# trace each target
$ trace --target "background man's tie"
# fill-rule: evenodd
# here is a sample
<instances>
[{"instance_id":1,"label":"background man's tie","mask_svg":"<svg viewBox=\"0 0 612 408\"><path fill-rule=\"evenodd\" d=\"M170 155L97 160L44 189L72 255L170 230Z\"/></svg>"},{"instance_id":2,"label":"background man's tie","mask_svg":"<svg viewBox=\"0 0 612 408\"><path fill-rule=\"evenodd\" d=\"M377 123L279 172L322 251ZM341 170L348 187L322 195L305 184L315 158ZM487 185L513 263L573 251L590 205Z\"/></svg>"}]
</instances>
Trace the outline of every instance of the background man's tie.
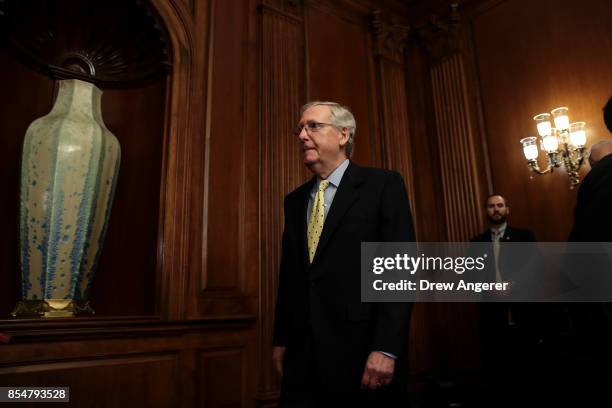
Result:
<instances>
[{"instance_id":1,"label":"background man's tie","mask_svg":"<svg viewBox=\"0 0 612 408\"><path fill-rule=\"evenodd\" d=\"M494 260L495 264L496 282L503 282L503 280L501 274L499 262L500 248L500 243L502 236L500 232L501 231L495 231L494 234L493 240Z\"/></svg>"},{"instance_id":2,"label":"background man's tie","mask_svg":"<svg viewBox=\"0 0 612 408\"><path fill-rule=\"evenodd\" d=\"M314 257L324 224L325 215L324 208L324 192L329 185L329 180L322 180L320 184L313 203L307 230L307 235L309 255L310 262L312 262Z\"/></svg>"}]
</instances>

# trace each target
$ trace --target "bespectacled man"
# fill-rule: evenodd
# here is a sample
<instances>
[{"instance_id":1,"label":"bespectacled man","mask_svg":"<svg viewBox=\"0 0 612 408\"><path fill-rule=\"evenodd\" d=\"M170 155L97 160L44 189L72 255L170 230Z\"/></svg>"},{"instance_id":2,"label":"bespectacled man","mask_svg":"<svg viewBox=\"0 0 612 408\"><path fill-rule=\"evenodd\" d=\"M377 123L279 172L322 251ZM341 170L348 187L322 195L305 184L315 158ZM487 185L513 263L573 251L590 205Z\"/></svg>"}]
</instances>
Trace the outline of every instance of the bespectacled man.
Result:
<instances>
[{"instance_id":1,"label":"bespectacled man","mask_svg":"<svg viewBox=\"0 0 612 408\"><path fill-rule=\"evenodd\" d=\"M360 299L360 242L414 241L415 237L404 181L397 172L358 166L350 160L353 150L356 125L354 117L348 109L334 102L310 102L302 107L300 120L293 133L298 139L304 165L313 173L312 179L286 196L284 203L285 218L273 341L273 361L283 379L279 407L365 406L380 407L405 406L406 353L411 307L410 303L362 303Z\"/></svg>"}]
</instances>

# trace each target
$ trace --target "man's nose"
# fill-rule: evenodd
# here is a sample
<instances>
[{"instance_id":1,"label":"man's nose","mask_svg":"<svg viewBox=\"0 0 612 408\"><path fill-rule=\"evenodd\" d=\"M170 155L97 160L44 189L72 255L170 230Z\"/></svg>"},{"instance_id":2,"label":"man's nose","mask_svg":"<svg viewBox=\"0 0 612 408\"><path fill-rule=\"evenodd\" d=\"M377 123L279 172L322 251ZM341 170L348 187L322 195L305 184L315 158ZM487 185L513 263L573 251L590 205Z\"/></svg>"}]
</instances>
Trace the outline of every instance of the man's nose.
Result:
<instances>
[{"instance_id":1,"label":"man's nose","mask_svg":"<svg viewBox=\"0 0 612 408\"><path fill-rule=\"evenodd\" d=\"M302 128L298 136L299 139L304 142L308 140L309 139L308 134L305 127L303 128Z\"/></svg>"}]
</instances>

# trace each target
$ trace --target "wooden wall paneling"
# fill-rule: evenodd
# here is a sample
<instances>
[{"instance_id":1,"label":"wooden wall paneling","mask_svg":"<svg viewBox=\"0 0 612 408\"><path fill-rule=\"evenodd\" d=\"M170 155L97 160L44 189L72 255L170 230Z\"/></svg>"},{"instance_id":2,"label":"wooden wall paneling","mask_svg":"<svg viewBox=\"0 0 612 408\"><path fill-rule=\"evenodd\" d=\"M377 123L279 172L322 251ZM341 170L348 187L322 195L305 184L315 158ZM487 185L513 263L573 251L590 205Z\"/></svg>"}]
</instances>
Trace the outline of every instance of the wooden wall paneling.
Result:
<instances>
[{"instance_id":1,"label":"wooden wall paneling","mask_svg":"<svg viewBox=\"0 0 612 408\"><path fill-rule=\"evenodd\" d=\"M477 100L473 89L475 84L473 66L466 37L467 33L457 4L450 6L450 12L443 17L432 16L430 22L417 28L417 35L429 57L429 80L431 88L439 164L441 171L441 181L445 204L444 208L447 234L446 239L453 241L467 240L478 232L482 226L483 214L480 203L482 192L486 187L486 170L483 164Z\"/></svg>"},{"instance_id":2,"label":"wooden wall paneling","mask_svg":"<svg viewBox=\"0 0 612 408\"><path fill-rule=\"evenodd\" d=\"M258 392L258 385L261 375L257 367L257 344L256 333L252 328L252 324L241 326L245 329L242 330L239 323L230 331L218 331L215 340L211 343L202 341L203 337L193 339L198 341L197 358L196 397L194 402L201 407L256 407L256 399Z\"/></svg>"},{"instance_id":3,"label":"wooden wall paneling","mask_svg":"<svg viewBox=\"0 0 612 408\"><path fill-rule=\"evenodd\" d=\"M257 196L254 187L258 182L249 172L257 162L257 141L249 131L247 120L248 110L253 108L249 101L249 92L255 91L248 86L249 60L254 54L250 49L249 31L251 11L247 4L237 8L230 2L210 1L210 17L206 44L207 86L202 96L207 102L205 128L205 144L202 149L203 175L203 202L200 228L202 237L196 241L202 244L194 253L198 259L193 264L198 271L191 279L190 316L220 315L225 316L247 313L255 313L256 268L253 264L252 257L258 246L248 239L256 234Z\"/></svg>"},{"instance_id":4,"label":"wooden wall paneling","mask_svg":"<svg viewBox=\"0 0 612 408\"><path fill-rule=\"evenodd\" d=\"M166 407L175 404L179 397L180 386L177 382L179 368L176 354L155 354L116 358L108 357L101 359L83 359L76 361L33 364L21 365L18 370L10 374L6 374L7 369L0 368L0 376L3 386L28 386L51 387L70 386L70 402L72 406L121 406Z\"/></svg>"},{"instance_id":5,"label":"wooden wall paneling","mask_svg":"<svg viewBox=\"0 0 612 408\"><path fill-rule=\"evenodd\" d=\"M481 228L482 213L479 201L486 182L482 162L482 150L479 146L479 131L476 98L473 94L471 65L466 67L463 35L456 24L455 15L415 28L415 40L408 46L409 76L409 107L413 136L414 165L418 172L416 199L423 211L416 224L421 226L419 240L428 241L467 240ZM478 368L480 364L474 305L468 304L416 304L411 339L412 374L431 374L439 371Z\"/></svg>"},{"instance_id":6,"label":"wooden wall paneling","mask_svg":"<svg viewBox=\"0 0 612 408\"><path fill-rule=\"evenodd\" d=\"M381 80L381 102L383 121L382 139L384 150L385 167L395 170L401 173L405 181L412 212L413 218L421 216L415 206L414 169L413 165L412 138L409 132L408 115L406 93L405 73L402 66L393 66L387 62L381 62L386 67L381 67L383 80Z\"/></svg>"},{"instance_id":7,"label":"wooden wall paneling","mask_svg":"<svg viewBox=\"0 0 612 408\"><path fill-rule=\"evenodd\" d=\"M483 215L479 180L481 176L473 164L479 159L476 155L474 146L478 141L474 126L471 122L471 115L466 86L464 62L460 54L454 54L431 66L431 77L436 117L436 124L440 158L439 161L442 168L442 183L444 190L447 231L449 241L464 241L469 239L481 229Z\"/></svg>"},{"instance_id":8,"label":"wooden wall paneling","mask_svg":"<svg viewBox=\"0 0 612 408\"><path fill-rule=\"evenodd\" d=\"M244 142L244 137L241 105L243 94L240 81L232 80L241 76L240 68L243 64L241 43L245 34L244 9L232 7L230 2L211 0L211 11L208 64L209 68L208 99L211 103L206 125L206 136L205 205L207 209L204 219L205 237L203 241L203 264L198 287L203 296L214 296L215 292L241 292L240 261L241 261L239 228L240 218L240 210L243 205L240 194L241 186L244 182L241 170L244 159L241 147Z\"/></svg>"},{"instance_id":9,"label":"wooden wall paneling","mask_svg":"<svg viewBox=\"0 0 612 408\"><path fill-rule=\"evenodd\" d=\"M219 350L202 351L199 356L200 371L199 378L198 396L196 399L201 407L241 407L245 406L245 396L247 395L246 382L248 374L245 370L246 363L245 352L240 349L227 348Z\"/></svg>"},{"instance_id":10,"label":"wooden wall paneling","mask_svg":"<svg viewBox=\"0 0 612 408\"><path fill-rule=\"evenodd\" d=\"M256 367L255 309L258 262L257 249L258 219L259 178L255 176L260 158L257 154L259 143L257 98L257 62L249 46L257 42L254 36L255 0L250 2L250 8L229 9L224 2L194 2L196 21L182 0L151 0L168 28L173 50L173 69L165 84L146 92L166 101L166 113L149 111L151 127L159 126L163 133L163 149L142 148L140 160L147 160L155 153L162 157L163 163L132 163L150 171L143 183L149 187L161 178L157 197L150 198L145 213L153 210L154 203L160 202L158 223L153 222L146 229L150 232L158 225L156 247L148 258L157 258L158 277L154 269L131 274L125 270L107 289L125 288L134 289L135 285L120 285L121 278L135 282L144 279L159 283L155 310L148 303L146 313L155 313L168 320L163 328L149 320L144 322L128 321L116 317L107 319L65 319L61 321L0 321L0 331L12 337L8 345L3 345L0 354L0 382L29 365L51 367L36 378L47 384L57 368L61 373L61 364L71 364L67 375L83 395L91 389L91 395L103 402L109 389L117 392L113 397L119 398L125 391L118 385L125 374L138 377L124 380L142 394L152 387L174 402L182 399L182 406L193 406L200 378L187 375L196 373L201 356L212 350L240 350L240 366L231 365L226 373L241 372L240 405L249 407L256 393L257 379L253 374ZM209 223L205 217L225 215L228 210L231 229L219 239L237 239L239 250L235 254L233 242L211 244L207 238L224 231L222 219ZM126 309L124 300L113 306L113 292L98 294L105 298L110 310ZM229 14L241 28L212 26L211 20L226 21ZM136 99L130 109L149 108L161 101ZM232 178L231 187L216 181L209 183L205 195L206 177ZM218 380L207 367L204 383L215 388ZM153 365L150 373L142 375L136 366L141 363ZM218 196L225 192L233 203L227 210ZM204 361L215 371L222 360L213 358ZM177 365L170 369L165 356L176 354ZM108 369L81 362L96 361L103 365L105 359L110 361ZM205 298L210 288L220 289L221 296ZM217 376L232 385L234 380L222 370ZM219 258L207 258L201 250L210 248ZM135 297L129 301L139 305L151 301ZM122 373L120 361L135 363ZM232 268L229 275L221 266L228 259ZM128 237L145 232L150 243L153 239L144 231L130 231ZM92 376L101 379L97 389L90 380ZM143 402L132 400L131 406L144 406ZM187 318L199 318L203 321L181 322ZM118 112L110 109L111 123ZM237 152L228 152L227 146L239 148ZM226 135L237 140L225 144ZM211 105L213 98L219 102L220 107ZM236 53L234 46L239 43L242 47ZM127 249L132 242L122 241ZM203 297L199 297L201 288L205 289ZM249 109L239 105L248 102ZM248 78L248 87L241 79ZM227 42L232 49L224 50ZM110 406L122 405L114 402Z\"/></svg>"},{"instance_id":11,"label":"wooden wall paneling","mask_svg":"<svg viewBox=\"0 0 612 408\"><path fill-rule=\"evenodd\" d=\"M172 1L151 0L153 5L167 26L173 49L173 70L169 84L164 143L164 161L161 194L161 230L159 234L159 255L160 287L158 291L158 311L163 317L180 319L186 316L188 282L191 260L188 254L194 249L189 245L194 245L191 237L197 233L193 228L192 216L197 219L198 215L197 208L201 208L201 201L198 194L200 186L192 180L202 180L198 175L198 152L203 144L200 128L205 101L197 96L202 92L204 77L196 74L203 71L204 61L200 49L195 42L193 22L182 2ZM202 15L202 20L207 22L207 15Z\"/></svg>"},{"instance_id":12,"label":"wooden wall paneling","mask_svg":"<svg viewBox=\"0 0 612 408\"><path fill-rule=\"evenodd\" d=\"M261 63L260 164L260 201L261 205L260 224L261 250L260 266L259 351L259 365L260 379L258 393L258 405L267 405L277 397L279 381L271 362L271 351L278 269L280 259L283 222L283 197L308 178L301 159L298 140L292 135L292 130L299 119L299 110L305 99L303 12L301 7L281 2L266 1L260 6L261 20Z\"/></svg>"},{"instance_id":13,"label":"wooden wall paneling","mask_svg":"<svg viewBox=\"0 0 612 408\"><path fill-rule=\"evenodd\" d=\"M418 218L415 203L415 194L411 136L409 132L406 79L405 52L410 28L397 24L389 24L383 21L380 13L374 13L373 18L373 31L375 48L374 55L376 60L377 74L377 85L380 114L381 134L381 142L384 166L397 171L403 176L409 197L413 219Z\"/></svg>"},{"instance_id":14,"label":"wooden wall paneling","mask_svg":"<svg viewBox=\"0 0 612 408\"><path fill-rule=\"evenodd\" d=\"M194 14L196 13L196 4L197 0L184 0L186 4L186 5L193 15Z\"/></svg>"},{"instance_id":15,"label":"wooden wall paneling","mask_svg":"<svg viewBox=\"0 0 612 408\"><path fill-rule=\"evenodd\" d=\"M381 13L375 13L373 17L374 51L377 74L377 85L381 122L381 141L384 166L398 171L403 175L407 189L417 236L420 240L424 233L425 224L419 222L420 216L417 195L424 192L416 190L414 174L413 137L410 131L412 127L409 118L409 92L405 51L409 44L409 27L396 24L390 24L382 21ZM428 308L416 304L412 315L408 358L411 375L416 376L432 369L427 353L430 333L428 322L430 315ZM420 177L427 178L428 174L424 172Z\"/></svg>"},{"instance_id":16,"label":"wooden wall paneling","mask_svg":"<svg viewBox=\"0 0 612 408\"><path fill-rule=\"evenodd\" d=\"M183 407L208 406L222 406L230 398L241 406L252 406L257 377L248 374L253 372L255 342L252 319L213 322L207 321L171 322L148 319L64 319L60 321L18 321L2 324L0 330L11 338L9 343L0 346L0 384L22 386L30 385L70 386L73 406L131 406L138 407L179 405ZM229 386L231 392L225 393Z\"/></svg>"},{"instance_id":17,"label":"wooden wall paneling","mask_svg":"<svg viewBox=\"0 0 612 408\"><path fill-rule=\"evenodd\" d=\"M360 165L379 167L382 165L381 159L379 130L374 72L370 39L370 9L366 7L359 7L351 3L337 2L309 1L305 6L306 36L308 63L308 100L330 100L348 106L355 116L357 127L353 160Z\"/></svg>"},{"instance_id":18,"label":"wooden wall paneling","mask_svg":"<svg viewBox=\"0 0 612 408\"><path fill-rule=\"evenodd\" d=\"M418 177L415 176L413 180L415 187L414 205L419 216L414 218L418 241L429 242L440 242L445 240L446 234L446 226L440 213L444 207L443 191L440 183L441 177L441 167L439 163L438 146L436 138L435 114L431 100L431 82L429 78L429 66L427 58L418 42L411 38L408 44L406 56L407 62L406 82L408 103L409 127L413 156L413 168L418 170Z\"/></svg>"},{"instance_id":19,"label":"wooden wall paneling","mask_svg":"<svg viewBox=\"0 0 612 408\"><path fill-rule=\"evenodd\" d=\"M468 86L470 82L470 72L466 66L465 56L459 43L459 49L440 59L434 58L430 69L436 124L445 212L448 241L466 241L480 232L483 225L483 211L481 202L486 182L486 175L480 164L483 160L477 145L481 141L474 113L475 108ZM436 304L433 313L439 326L433 330L437 334L437 346L446 352L437 354L435 364L439 367L450 367L466 369L477 369L480 364L475 304ZM445 336L439 336L444 332L449 334ZM460 335L450 335L450 333L460 333Z\"/></svg>"},{"instance_id":20,"label":"wooden wall paneling","mask_svg":"<svg viewBox=\"0 0 612 408\"><path fill-rule=\"evenodd\" d=\"M612 45L609 40L612 29L609 22L612 17L612 4L595 0L581 1L573 0L560 3L548 0L532 3L521 0L506 0L486 3L470 16L477 64L480 75L482 100L494 189L507 196L512 210L510 223L533 229L539 241L566 241L572 223L575 200L575 190L569 190L567 176L563 169L547 176L530 178L519 142L522 137L537 134L532 116L559 106L568 106L571 121L583 120L587 122L587 146L601 139L611 139L603 124L601 109L612 92L610 69L612 65ZM544 164L544 153L539 158ZM543 21L538 17L547 16ZM587 169L580 172L582 177Z\"/></svg>"},{"instance_id":21,"label":"wooden wall paneling","mask_svg":"<svg viewBox=\"0 0 612 408\"><path fill-rule=\"evenodd\" d=\"M430 88L428 78L429 70L426 57L421 48L414 40L410 39L407 43L406 62L406 88L409 134L411 135L412 165L416 175L413 179L415 193L413 205L418 216L414 217L417 240L425 242L435 242L444 241L445 227L440 212L444 205L440 183L440 167L438 162L437 145L435 138L435 128L432 124L432 110L429 105ZM420 377L434 372L436 355L440 354L440 349L436 347L434 325L436 318L436 305L428 303L415 303L413 311L409 343L409 366L413 381L417 382Z\"/></svg>"}]
</instances>

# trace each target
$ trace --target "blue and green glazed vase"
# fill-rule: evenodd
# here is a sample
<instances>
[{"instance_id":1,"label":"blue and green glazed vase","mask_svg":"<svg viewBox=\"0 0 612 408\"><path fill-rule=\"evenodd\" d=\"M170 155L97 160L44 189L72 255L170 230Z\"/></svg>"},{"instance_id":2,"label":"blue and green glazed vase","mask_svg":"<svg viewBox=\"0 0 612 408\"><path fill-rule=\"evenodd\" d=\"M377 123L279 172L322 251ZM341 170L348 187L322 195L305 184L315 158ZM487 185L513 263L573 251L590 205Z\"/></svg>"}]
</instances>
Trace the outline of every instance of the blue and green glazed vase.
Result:
<instances>
[{"instance_id":1,"label":"blue and green glazed vase","mask_svg":"<svg viewBox=\"0 0 612 408\"><path fill-rule=\"evenodd\" d=\"M50 113L34 121L27 130L24 142L21 175L20 216L20 255L22 290L22 299L11 314L16 317L24 316L59 317L94 313L87 300L104 240L114 194L120 162L120 146L117 139L105 126L101 112L101 90L91 83L71 79L59 81L59 89L56 101Z\"/></svg>"}]
</instances>

